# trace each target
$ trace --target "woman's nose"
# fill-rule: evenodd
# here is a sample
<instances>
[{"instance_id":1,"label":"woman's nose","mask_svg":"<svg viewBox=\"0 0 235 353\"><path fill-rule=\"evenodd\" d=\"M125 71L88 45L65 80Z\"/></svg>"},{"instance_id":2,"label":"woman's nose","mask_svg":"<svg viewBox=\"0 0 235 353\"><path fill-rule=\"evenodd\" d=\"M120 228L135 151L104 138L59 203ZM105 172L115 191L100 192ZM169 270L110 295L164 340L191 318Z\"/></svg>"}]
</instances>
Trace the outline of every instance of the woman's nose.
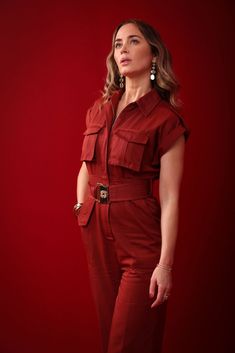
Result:
<instances>
[{"instance_id":1,"label":"woman's nose","mask_svg":"<svg viewBox=\"0 0 235 353\"><path fill-rule=\"evenodd\" d=\"M125 53L128 52L128 49L126 44L124 42L123 45L121 49L121 53Z\"/></svg>"}]
</instances>

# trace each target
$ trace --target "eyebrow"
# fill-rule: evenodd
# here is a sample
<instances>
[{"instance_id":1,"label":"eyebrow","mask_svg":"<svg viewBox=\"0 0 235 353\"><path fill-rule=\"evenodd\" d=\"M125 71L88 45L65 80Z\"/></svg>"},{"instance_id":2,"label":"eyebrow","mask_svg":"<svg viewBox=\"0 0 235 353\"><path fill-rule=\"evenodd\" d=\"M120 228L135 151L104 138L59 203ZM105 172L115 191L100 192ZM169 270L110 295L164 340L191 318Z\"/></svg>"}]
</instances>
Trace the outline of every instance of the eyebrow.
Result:
<instances>
[{"instance_id":1,"label":"eyebrow","mask_svg":"<svg viewBox=\"0 0 235 353\"><path fill-rule=\"evenodd\" d=\"M142 38L138 35L129 35L128 38L132 38L135 37ZM119 41L123 41L122 40L121 38L117 38L116 40L115 38L115 42Z\"/></svg>"}]
</instances>

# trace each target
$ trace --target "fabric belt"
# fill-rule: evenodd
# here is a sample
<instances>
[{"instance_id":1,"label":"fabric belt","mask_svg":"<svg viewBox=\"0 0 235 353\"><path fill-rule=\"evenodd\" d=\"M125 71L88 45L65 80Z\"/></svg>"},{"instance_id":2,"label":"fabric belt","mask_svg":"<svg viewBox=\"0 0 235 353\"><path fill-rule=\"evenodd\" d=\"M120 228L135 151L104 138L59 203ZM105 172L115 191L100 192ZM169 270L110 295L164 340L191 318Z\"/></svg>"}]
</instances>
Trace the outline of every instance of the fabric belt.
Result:
<instances>
[{"instance_id":1,"label":"fabric belt","mask_svg":"<svg viewBox=\"0 0 235 353\"><path fill-rule=\"evenodd\" d=\"M89 184L91 195L95 198L97 202L102 203L109 203L114 201L118 201L131 200L149 197L152 193L153 189L153 179L131 179L128 181L126 180L118 182L116 180L115 184L108 184L103 181L94 181L94 178L90 178Z\"/></svg>"}]
</instances>

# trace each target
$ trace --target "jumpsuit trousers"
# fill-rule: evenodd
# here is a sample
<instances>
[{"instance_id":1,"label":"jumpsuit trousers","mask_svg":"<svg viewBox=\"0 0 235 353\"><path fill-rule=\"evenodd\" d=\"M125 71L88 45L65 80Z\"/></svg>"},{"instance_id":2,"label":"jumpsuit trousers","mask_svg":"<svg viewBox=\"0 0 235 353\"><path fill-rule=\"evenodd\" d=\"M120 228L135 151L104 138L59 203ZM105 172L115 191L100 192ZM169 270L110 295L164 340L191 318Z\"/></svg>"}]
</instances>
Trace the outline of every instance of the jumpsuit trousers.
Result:
<instances>
[{"instance_id":1,"label":"jumpsuit trousers","mask_svg":"<svg viewBox=\"0 0 235 353\"><path fill-rule=\"evenodd\" d=\"M78 221L87 259L90 282L95 304L100 332L103 353L161 353L167 308L167 300L156 307L150 308L156 298L158 287L153 298L149 298L149 289L151 276L160 259L161 247L161 208L158 200L153 194L153 182L160 169L160 158L170 147L180 135L184 134L187 140L189 130L182 117L173 111L166 102L162 100L156 90L151 91L137 101L129 104L119 115L117 120L113 124L113 116L122 92L114 93L110 102L106 103L101 110L96 102L88 112L86 119L86 128L82 147L81 160L85 161L89 176L88 196L80 209L78 216Z\"/></svg>"},{"instance_id":2,"label":"jumpsuit trousers","mask_svg":"<svg viewBox=\"0 0 235 353\"><path fill-rule=\"evenodd\" d=\"M86 252L91 286L95 303L100 330L103 353L157 353L161 351L166 313L166 302L154 308L150 307L155 298L149 298L149 288L151 275L157 264L160 254L160 246L161 242L159 228L152 228L153 224L149 224L148 218L155 216L155 220L159 223L159 209L156 201L147 191L148 184L138 180L131 183L119 180L118 185L109 184L109 190L114 186L114 194L109 203L102 203L95 200L95 191L94 176L90 176L90 188L91 194L83 205L83 209L79 216L80 225L83 223L83 217L87 221L87 215L93 210L87 227L81 226L81 233ZM105 180L99 178L98 183L107 184Z\"/></svg>"}]
</instances>

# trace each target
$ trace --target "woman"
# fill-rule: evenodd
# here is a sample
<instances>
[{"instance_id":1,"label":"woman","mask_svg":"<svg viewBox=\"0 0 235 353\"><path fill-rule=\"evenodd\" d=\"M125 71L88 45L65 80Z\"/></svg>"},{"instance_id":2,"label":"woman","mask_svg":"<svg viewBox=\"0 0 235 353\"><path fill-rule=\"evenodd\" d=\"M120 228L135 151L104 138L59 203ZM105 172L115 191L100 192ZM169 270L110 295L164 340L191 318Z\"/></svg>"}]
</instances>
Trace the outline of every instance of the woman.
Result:
<instances>
[{"instance_id":1,"label":"woman","mask_svg":"<svg viewBox=\"0 0 235 353\"><path fill-rule=\"evenodd\" d=\"M87 257L91 287L93 292L101 334L103 353L159 353L162 345L166 312L167 301L172 289L172 269L177 235L179 190L183 171L183 163L185 143L191 131L177 111L176 93L178 85L171 67L171 57L160 36L150 25L138 20L128 20L118 25L113 35L112 49L107 59L108 74L103 94L87 112L86 121L81 157L82 165L78 175L77 186L77 203L74 207ZM152 193L154 179L159 181L159 201Z\"/></svg>"}]
</instances>

